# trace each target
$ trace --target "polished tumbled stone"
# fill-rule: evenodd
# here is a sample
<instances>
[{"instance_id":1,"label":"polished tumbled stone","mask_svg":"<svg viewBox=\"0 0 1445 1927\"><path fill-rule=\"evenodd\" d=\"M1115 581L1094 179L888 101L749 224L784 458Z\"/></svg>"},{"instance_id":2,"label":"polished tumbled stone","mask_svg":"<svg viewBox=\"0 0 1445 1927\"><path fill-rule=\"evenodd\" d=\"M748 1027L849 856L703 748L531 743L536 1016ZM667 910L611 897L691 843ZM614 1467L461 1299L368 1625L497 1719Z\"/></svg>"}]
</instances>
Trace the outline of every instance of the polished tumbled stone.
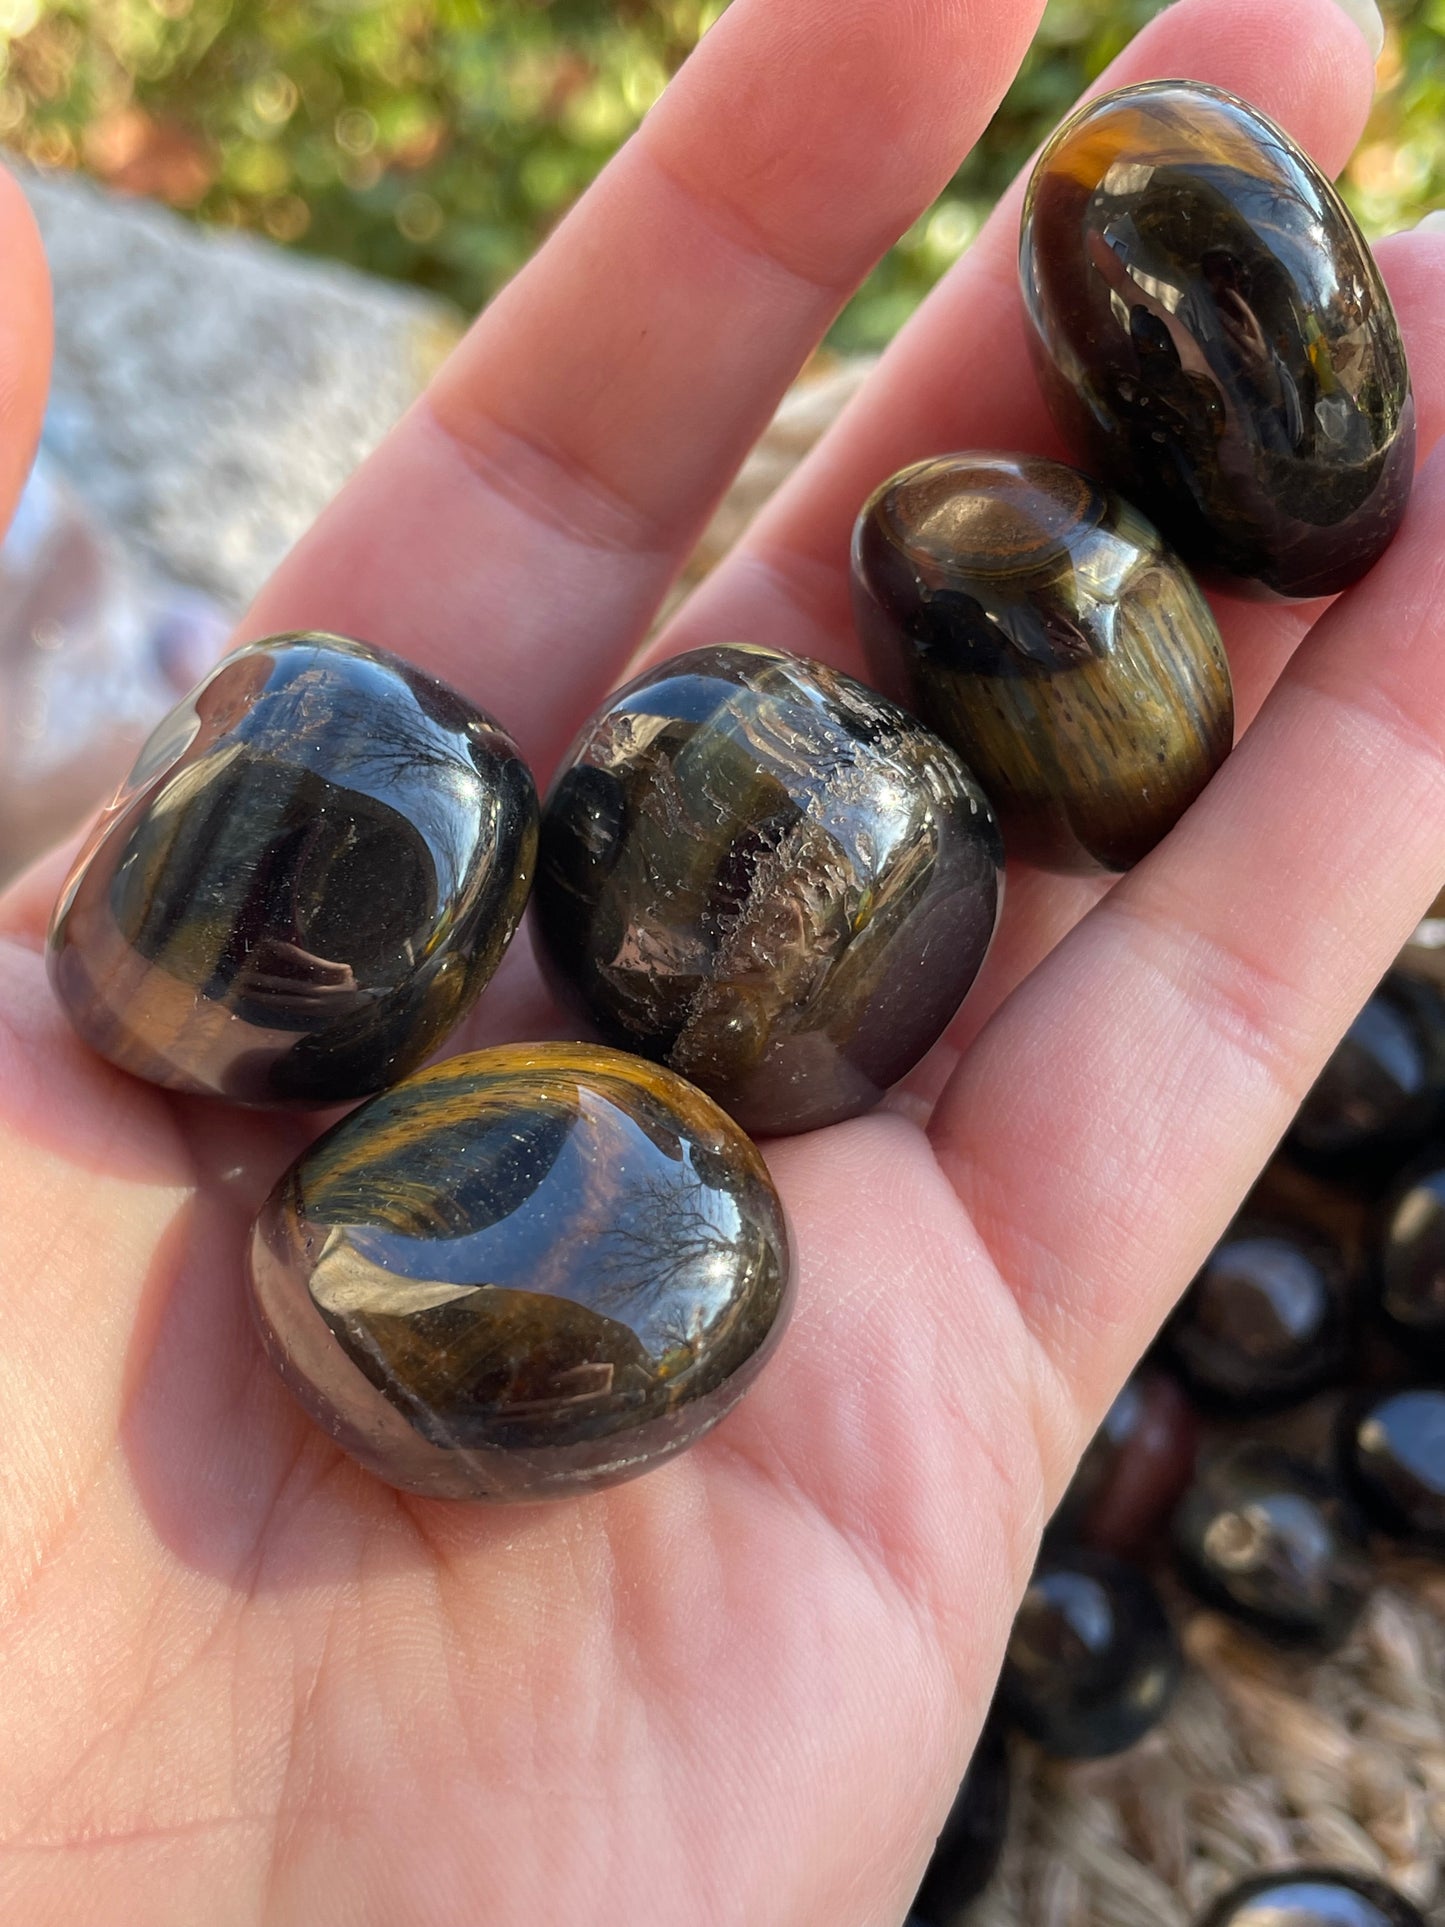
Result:
<instances>
[{"instance_id":1,"label":"polished tumbled stone","mask_svg":"<svg viewBox=\"0 0 1445 1927\"><path fill-rule=\"evenodd\" d=\"M855 618L875 682L918 715L964 757L998 810L1010 856L1064 871L1124 870L1148 852L1196 798L1233 743L1233 698L1227 662L1212 614L1194 582L1136 510L1074 469L1033 456L962 454L916 464L893 477L867 502L855 529L852 566Z\"/></svg>"},{"instance_id":2,"label":"polished tumbled stone","mask_svg":"<svg viewBox=\"0 0 1445 1927\"><path fill-rule=\"evenodd\" d=\"M1197 1927L1427 1927L1422 1913L1395 1890L1371 1876L1347 1868L1303 1867L1258 1875L1229 1890L1209 1910Z\"/></svg>"},{"instance_id":3,"label":"polished tumbled stone","mask_svg":"<svg viewBox=\"0 0 1445 1927\"><path fill-rule=\"evenodd\" d=\"M1312 1465L1264 1444L1244 1444L1221 1452L1205 1463L1176 1512L1173 1530L1181 1568L1187 1581L1201 1597L1276 1640L1328 1648L1346 1637L1370 1592L1372 1575L1362 1522L1352 1502L1334 1481Z\"/></svg>"},{"instance_id":4,"label":"polished tumbled stone","mask_svg":"<svg viewBox=\"0 0 1445 1927\"><path fill-rule=\"evenodd\" d=\"M318 1141L279 1182L256 1222L249 1250L253 1303L268 1352L303 1407L347 1451L391 1484L437 1496L525 1501L629 1479L682 1449L720 1419L744 1392L780 1334L789 1300L789 1249L782 1209L760 1155L733 1122L707 1098L665 1069L594 1045L516 1045L452 1059L371 1100Z\"/></svg>"},{"instance_id":5,"label":"polished tumbled stone","mask_svg":"<svg viewBox=\"0 0 1445 1927\"><path fill-rule=\"evenodd\" d=\"M1412 1387L1367 1394L1350 1405L1343 1417L1341 1442L1344 1462L1354 1488L1371 1520L1390 1534L1438 1550L1445 1549L1445 1386Z\"/></svg>"},{"instance_id":6,"label":"polished tumbled stone","mask_svg":"<svg viewBox=\"0 0 1445 1927\"><path fill-rule=\"evenodd\" d=\"M1242 1220L1222 1239L1192 1284L1165 1331L1166 1353L1197 1399L1210 1407L1243 1414L1269 1412L1303 1399L1343 1375L1350 1338L1348 1278L1340 1253L1324 1240L1296 1227Z\"/></svg>"},{"instance_id":7,"label":"polished tumbled stone","mask_svg":"<svg viewBox=\"0 0 1445 1927\"><path fill-rule=\"evenodd\" d=\"M1374 1245L1374 1280L1386 1326L1412 1356L1423 1353L1436 1360L1445 1359L1445 1148L1436 1147L1401 1176L1381 1207Z\"/></svg>"},{"instance_id":8,"label":"polished tumbled stone","mask_svg":"<svg viewBox=\"0 0 1445 1927\"><path fill-rule=\"evenodd\" d=\"M996 1715L985 1725L966 1775L939 1835L910 1917L921 1927L952 1927L961 1909L983 1891L997 1866L1006 1834L1010 1799L1010 1768L1004 1724Z\"/></svg>"},{"instance_id":9,"label":"polished tumbled stone","mask_svg":"<svg viewBox=\"0 0 1445 1927\"><path fill-rule=\"evenodd\" d=\"M1120 1392L1084 1454L1075 1476L1050 1525L1050 1533L1123 1556L1138 1555L1165 1523L1193 1475L1198 1445L1199 1423L1187 1395L1169 1374L1147 1365L1133 1375Z\"/></svg>"},{"instance_id":10,"label":"polished tumbled stone","mask_svg":"<svg viewBox=\"0 0 1445 1927\"><path fill-rule=\"evenodd\" d=\"M916 1064L948 1025L983 961L998 914L1002 850L989 803L957 756L901 710L836 672L768 650L733 645L694 651L649 672L616 694L582 732L545 806L535 906L543 960L555 985L613 1043L664 1063L708 1091L750 1131L769 1134L808 1130L863 1112Z\"/></svg>"},{"instance_id":11,"label":"polished tumbled stone","mask_svg":"<svg viewBox=\"0 0 1445 1927\"><path fill-rule=\"evenodd\" d=\"M1186 562L1217 572L1234 587L1299 597L1333 594L1360 577L1382 553L1402 519L1412 479L1416 422L1405 355L1387 292L1353 217L1327 179L1275 124L1242 101L1195 82L1161 81L1126 88L1091 101L1061 127L1040 156L1027 193L1021 241L1021 274L1033 348L1046 399L1072 450L1086 466L1145 508Z\"/></svg>"},{"instance_id":12,"label":"polished tumbled stone","mask_svg":"<svg viewBox=\"0 0 1445 1927\"><path fill-rule=\"evenodd\" d=\"M88 1044L123 1069L168 1088L257 1105L329 1105L362 1097L400 1078L428 1058L469 1008L493 971L524 909L535 857L537 806L531 776L506 732L444 684L385 654L339 638L304 634L254 644L229 656L155 732L121 791L96 825L61 896L49 934L51 979L71 1021Z\"/></svg>"},{"instance_id":13,"label":"polished tumbled stone","mask_svg":"<svg viewBox=\"0 0 1445 1927\"><path fill-rule=\"evenodd\" d=\"M1123 1751L1139 1739L1163 1716L1178 1681L1182 1664L1173 1631L1151 1581L1141 1570L1099 1550L1076 1548L1044 1552L1020 1606L1009 1641L1000 1686L1000 1707L1049 1752L1064 1757L1099 1757Z\"/></svg>"},{"instance_id":14,"label":"polished tumbled stone","mask_svg":"<svg viewBox=\"0 0 1445 1927\"><path fill-rule=\"evenodd\" d=\"M1352 1277L1362 1270L1371 1233L1372 1199L1354 1183L1343 1181L1352 1175L1348 1167L1342 1172L1313 1167L1297 1155L1292 1146L1283 1145L1269 1161L1249 1193L1239 1216L1261 1219L1296 1228L1308 1236L1319 1238L1338 1251Z\"/></svg>"},{"instance_id":15,"label":"polished tumbled stone","mask_svg":"<svg viewBox=\"0 0 1445 1927\"><path fill-rule=\"evenodd\" d=\"M1358 1177L1367 1160L1388 1165L1440 1123L1445 1105L1445 1001L1435 986L1398 971L1387 976L1367 1000L1299 1109L1287 1139L1291 1152L1315 1166L1336 1169L1347 1181Z\"/></svg>"}]
</instances>

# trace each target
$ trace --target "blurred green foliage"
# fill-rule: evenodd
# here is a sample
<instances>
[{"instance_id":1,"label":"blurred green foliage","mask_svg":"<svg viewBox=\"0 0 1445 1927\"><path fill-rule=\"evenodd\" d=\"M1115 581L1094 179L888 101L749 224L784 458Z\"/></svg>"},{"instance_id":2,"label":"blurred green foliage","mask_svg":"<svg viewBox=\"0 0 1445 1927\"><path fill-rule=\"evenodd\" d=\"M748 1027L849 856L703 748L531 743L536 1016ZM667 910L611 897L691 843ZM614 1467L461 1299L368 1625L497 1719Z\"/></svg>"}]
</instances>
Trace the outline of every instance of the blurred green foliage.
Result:
<instances>
[{"instance_id":1,"label":"blurred green foliage","mask_svg":"<svg viewBox=\"0 0 1445 1927\"><path fill-rule=\"evenodd\" d=\"M82 167L124 189L155 195L210 222L248 229L442 292L467 310L479 306L512 272L637 123L727 0L168 0L0 0L0 136L43 164ZM995 197L1051 124L1163 0L1051 0L1035 46L984 139L937 204L901 240L840 319L833 337L839 347L870 347L887 338L974 234ZM1391 13L1376 115L1346 179L1347 192L1371 232L1397 227L1445 199L1445 0L1399 0Z\"/></svg>"}]
</instances>

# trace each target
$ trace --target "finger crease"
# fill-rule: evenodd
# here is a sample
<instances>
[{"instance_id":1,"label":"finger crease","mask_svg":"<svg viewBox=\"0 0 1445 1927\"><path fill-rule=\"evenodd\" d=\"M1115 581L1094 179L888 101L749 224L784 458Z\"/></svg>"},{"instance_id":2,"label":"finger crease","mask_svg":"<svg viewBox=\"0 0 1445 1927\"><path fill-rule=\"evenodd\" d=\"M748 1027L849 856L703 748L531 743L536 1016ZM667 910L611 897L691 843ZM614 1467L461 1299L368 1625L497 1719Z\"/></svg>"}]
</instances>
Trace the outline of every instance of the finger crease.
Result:
<instances>
[{"instance_id":1,"label":"finger crease","mask_svg":"<svg viewBox=\"0 0 1445 1927\"><path fill-rule=\"evenodd\" d=\"M1125 890L1115 890L1101 905L1098 914L1134 925L1136 958L1188 1008L1203 1016L1208 1031L1233 1047L1265 1077L1272 1092L1294 1104L1303 1093L1315 1027L1301 1006L1301 985L1265 959L1248 957L1225 938L1214 936L1180 914L1175 905L1157 894L1141 905Z\"/></svg>"},{"instance_id":2,"label":"finger crease","mask_svg":"<svg viewBox=\"0 0 1445 1927\"><path fill-rule=\"evenodd\" d=\"M469 412L465 430L438 413L435 403L424 397L420 405L425 423L437 433L482 489L544 530L586 551L635 557L666 554L672 546L667 540L668 526L662 518L618 490L572 452L548 446L541 438L510 428L486 411Z\"/></svg>"},{"instance_id":3,"label":"finger crease","mask_svg":"<svg viewBox=\"0 0 1445 1927\"><path fill-rule=\"evenodd\" d=\"M703 223L711 237L733 254L782 276L814 299L822 295L836 304L852 289L855 277L851 265L836 275L824 275L786 259L779 238L738 203L725 202L682 176L665 158L658 145L643 138L636 143L636 157L650 166L663 185L681 198L692 215Z\"/></svg>"},{"instance_id":4,"label":"finger crease","mask_svg":"<svg viewBox=\"0 0 1445 1927\"><path fill-rule=\"evenodd\" d=\"M1340 716L1348 729L1363 730L1367 737L1385 739L1379 743L1380 756L1395 759L1402 751L1422 765L1426 773L1438 782L1445 771L1445 746L1438 731L1411 710L1383 684L1370 682L1348 693L1330 688L1325 682L1297 668L1291 674L1292 685L1302 696L1326 705Z\"/></svg>"}]
</instances>

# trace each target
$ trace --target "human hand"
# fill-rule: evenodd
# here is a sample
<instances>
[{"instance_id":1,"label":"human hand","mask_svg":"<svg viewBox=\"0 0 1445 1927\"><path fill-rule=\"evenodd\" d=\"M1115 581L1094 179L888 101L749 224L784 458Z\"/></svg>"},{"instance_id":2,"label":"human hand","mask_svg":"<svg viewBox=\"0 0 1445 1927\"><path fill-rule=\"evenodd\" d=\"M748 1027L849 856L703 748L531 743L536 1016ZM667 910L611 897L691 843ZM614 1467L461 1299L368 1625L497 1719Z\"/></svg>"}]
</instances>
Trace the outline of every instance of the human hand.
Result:
<instances>
[{"instance_id":1,"label":"human hand","mask_svg":"<svg viewBox=\"0 0 1445 1927\"><path fill-rule=\"evenodd\" d=\"M693 1452L637 1483L557 1506L495 1512L404 1496L364 1476L292 1407L250 1332L240 1266L249 1216L304 1137L300 1126L170 1097L110 1070L75 1041L48 991L40 949L60 870L43 865L0 905L0 1105L3 1501L1 1516L0 1908L28 1925L440 1927L884 1927L901 1919L982 1717L1041 1526L1101 1411L1234 1209L1327 1054L1445 872L1445 467L1427 458L1403 533L1369 578L1328 610L1220 604L1246 739L1201 800L1153 855L1111 889L1019 873L986 974L947 1041L878 1114L768 1149L797 1234L796 1321L745 1405ZM1036 23L1037 0L736 0L659 108L262 594L246 635L313 626L350 632L424 662L499 715L545 777L582 718L623 671L719 491L847 291L943 183L996 104ZM1025 357L1014 263L1017 189L818 452L648 654L744 638L860 669L847 610L847 536L868 489L906 460L964 445L1057 451ZM1138 37L1105 82L1188 74L1245 94L1335 169L1362 129L1371 77L1361 37L1330 0L1183 0ZM1445 242L1420 233L1381 249L1413 365L1424 454L1445 422ZM560 1028L518 943L463 1044ZM36 413L38 319L0 334L16 472ZM17 314L40 269L12 249Z\"/></svg>"}]
</instances>

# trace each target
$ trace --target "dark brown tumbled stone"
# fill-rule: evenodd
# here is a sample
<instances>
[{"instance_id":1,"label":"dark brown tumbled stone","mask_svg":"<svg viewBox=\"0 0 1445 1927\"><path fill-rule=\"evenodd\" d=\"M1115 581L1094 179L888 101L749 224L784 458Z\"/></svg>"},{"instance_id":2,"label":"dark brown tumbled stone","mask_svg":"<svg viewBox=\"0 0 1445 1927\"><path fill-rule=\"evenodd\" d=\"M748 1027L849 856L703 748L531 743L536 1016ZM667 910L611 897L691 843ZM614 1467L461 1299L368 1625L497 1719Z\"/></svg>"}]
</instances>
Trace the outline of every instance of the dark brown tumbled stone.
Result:
<instances>
[{"instance_id":1,"label":"dark brown tumbled stone","mask_svg":"<svg viewBox=\"0 0 1445 1927\"><path fill-rule=\"evenodd\" d=\"M1389 1533L1438 1552L1445 1549L1445 1386L1436 1384L1365 1393L1350 1404L1342 1418L1340 1442L1345 1472L1369 1517Z\"/></svg>"},{"instance_id":2,"label":"dark brown tumbled stone","mask_svg":"<svg viewBox=\"0 0 1445 1927\"><path fill-rule=\"evenodd\" d=\"M1334 1173L1305 1168L1287 1147L1275 1153L1254 1185L1240 1214L1296 1226L1309 1234L1324 1238L1340 1252L1352 1276L1362 1271L1370 1224L1370 1199L1348 1181L1349 1171Z\"/></svg>"},{"instance_id":3,"label":"dark brown tumbled stone","mask_svg":"<svg viewBox=\"0 0 1445 1927\"><path fill-rule=\"evenodd\" d=\"M1316 1167L1338 1172L1345 1181L1355 1184L1374 1170L1396 1170L1403 1155L1440 1125L1445 1108L1445 1000L1439 987L1401 971L1390 972L1357 1015L1297 1112L1287 1142L1293 1154Z\"/></svg>"},{"instance_id":4,"label":"dark brown tumbled stone","mask_svg":"<svg viewBox=\"0 0 1445 1927\"><path fill-rule=\"evenodd\" d=\"M1427 1357L1438 1367L1445 1358L1445 1146L1438 1146L1401 1175L1380 1209L1372 1267L1373 1279L1386 1326L1411 1358Z\"/></svg>"},{"instance_id":5,"label":"dark brown tumbled stone","mask_svg":"<svg viewBox=\"0 0 1445 1927\"><path fill-rule=\"evenodd\" d=\"M1154 1585L1142 1570L1098 1550L1061 1548L1043 1553L1017 1613L1000 1681L1000 1705L1007 1715L1049 1752L1068 1758L1101 1758L1132 1747L1166 1712L1182 1671L1178 1644Z\"/></svg>"},{"instance_id":6,"label":"dark brown tumbled stone","mask_svg":"<svg viewBox=\"0 0 1445 1927\"><path fill-rule=\"evenodd\" d=\"M1345 1639L1369 1596L1372 1578L1362 1519L1336 1480L1312 1464L1266 1444L1246 1443L1222 1451L1206 1461L1174 1517L1174 1540L1184 1578L1202 1598L1278 1641L1327 1649Z\"/></svg>"},{"instance_id":7,"label":"dark brown tumbled stone","mask_svg":"<svg viewBox=\"0 0 1445 1927\"><path fill-rule=\"evenodd\" d=\"M1066 121L1042 152L1028 188L1021 239L1021 275L1036 361L1049 407L1076 457L1147 511L1186 562L1226 578L1231 589L1301 597L1328 595L1348 586L1375 563L1402 520L1413 476L1415 415L1404 351L1386 289L1353 216L1326 178L1278 126L1241 100L1195 82L1157 81L1104 94Z\"/></svg>"},{"instance_id":8,"label":"dark brown tumbled stone","mask_svg":"<svg viewBox=\"0 0 1445 1927\"><path fill-rule=\"evenodd\" d=\"M338 637L298 634L252 645L232 654L157 728L119 794L97 823L64 889L50 930L50 975L63 1007L84 1040L120 1068L168 1088L253 1105L331 1105L360 1098L406 1075L439 1046L488 981L524 909L535 857L537 807L532 778L508 734L445 684L386 654Z\"/></svg>"},{"instance_id":9,"label":"dark brown tumbled stone","mask_svg":"<svg viewBox=\"0 0 1445 1927\"><path fill-rule=\"evenodd\" d=\"M1233 697L1227 662L1213 616L1191 577L1141 514L1073 468L1038 457L976 453L937 458L901 471L876 492L859 517L853 544L854 613L875 681L958 750L998 810L1009 855L1063 871L1124 870L1152 849L1195 799L1232 746Z\"/></svg>"},{"instance_id":10,"label":"dark brown tumbled stone","mask_svg":"<svg viewBox=\"0 0 1445 1927\"><path fill-rule=\"evenodd\" d=\"M1222 1238L1191 1285L1165 1329L1166 1355L1202 1406L1234 1414L1263 1414L1300 1402L1324 1386L1339 1381L1358 1356L1350 1315L1349 1277L1340 1252L1328 1241L1297 1226L1241 1217Z\"/></svg>"},{"instance_id":11,"label":"dark brown tumbled stone","mask_svg":"<svg viewBox=\"0 0 1445 1927\"><path fill-rule=\"evenodd\" d=\"M1068 1535L1083 1544L1126 1557L1137 1557L1167 1520L1194 1473L1200 1424L1186 1394L1170 1375L1152 1366L1143 1366L1125 1384L1086 1451L1075 1476L1049 1527L1052 1536Z\"/></svg>"},{"instance_id":12,"label":"dark brown tumbled stone","mask_svg":"<svg viewBox=\"0 0 1445 1927\"><path fill-rule=\"evenodd\" d=\"M350 1114L286 1172L257 1219L249 1249L253 1305L271 1359L306 1410L346 1450L385 1481L432 1496L528 1501L628 1479L676 1453L718 1422L743 1393L780 1335L790 1300L789 1246L782 1208L758 1151L717 1105L667 1070L598 1046L517 1045L459 1057L412 1078Z\"/></svg>"},{"instance_id":13,"label":"dark brown tumbled stone","mask_svg":"<svg viewBox=\"0 0 1445 1927\"><path fill-rule=\"evenodd\" d=\"M989 802L956 754L893 704L824 666L763 649L735 645L693 651L649 672L614 695L581 734L544 808L535 902L541 956L555 987L613 1043L664 1063L706 1090L749 1130L763 1135L810 1130L863 1112L919 1061L947 1027L983 962L998 914L1002 848Z\"/></svg>"}]
</instances>

